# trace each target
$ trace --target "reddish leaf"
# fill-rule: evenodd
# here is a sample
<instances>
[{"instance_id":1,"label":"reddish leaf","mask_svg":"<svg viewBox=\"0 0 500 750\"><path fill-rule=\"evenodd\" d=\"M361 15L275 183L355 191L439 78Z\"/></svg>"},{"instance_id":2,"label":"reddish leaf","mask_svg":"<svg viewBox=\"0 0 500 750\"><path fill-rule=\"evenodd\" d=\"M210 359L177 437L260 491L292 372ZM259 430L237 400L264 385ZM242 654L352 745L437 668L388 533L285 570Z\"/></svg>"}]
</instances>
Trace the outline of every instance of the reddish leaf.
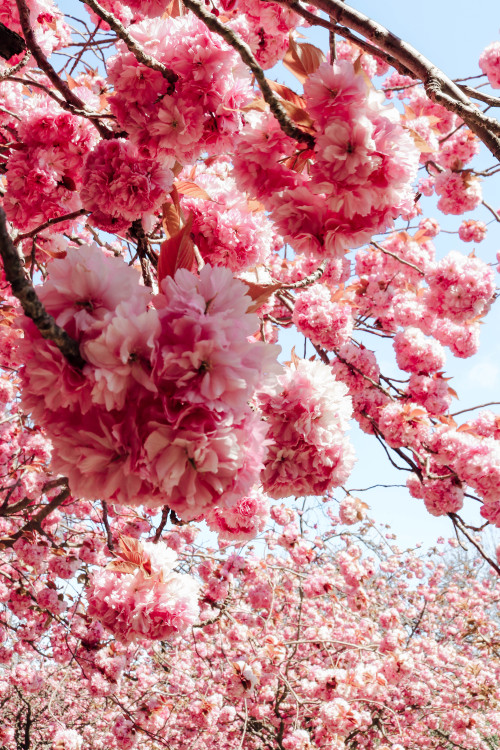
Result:
<instances>
[{"instance_id":1,"label":"reddish leaf","mask_svg":"<svg viewBox=\"0 0 500 750\"><path fill-rule=\"evenodd\" d=\"M306 105L304 99L292 90L285 86L272 80L267 80L270 87L284 100L289 102L298 108L305 109Z\"/></svg>"},{"instance_id":2,"label":"reddish leaf","mask_svg":"<svg viewBox=\"0 0 500 750\"><path fill-rule=\"evenodd\" d=\"M265 206L257 200L255 199L249 199L247 202L247 206L249 211L253 213L254 212L262 211L265 210Z\"/></svg>"},{"instance_id":3,"label":"reddish leaf","mask_svg":"<svg viewBox=\"0 0 500 750\"><path fill-rule=\"evenodd\" d=\"M179 194L193 198L197 198L207 200L211 200L210 197L206 191L195 183L187 181L177 181L175 186Z\"/></svg>"},{"instance_id":4,"label":"reddish leaf","mask_svg":"<svg viewBox=\"0 0 500 750\"><path fill-rule=\"evenodd\" d=\"M140 541L134 538L130 537L121 536L119 540L120 551L118 554L122 559L140 566L143 562L143 547Z\"/></svg>"},{"instance_id":5,"label":"reddish leaf","mask_svg":"<svg viewBox=\"0 0 500 750\"><path fill-rule=\"evenodd\" d=\"M247 293L253 301L253 304L248 307L248 312L254 312L260 308L265 302L267 302L274 292L280 289L281 284L258 284L242 279L243 283L248 287Z\"/></svg>"},{"instance_id":6,"label":"reddish leaf","mask_svg":"<svg viewBox=\"0 0 500 750\"><path fill-rule=\"evenodd\" d=\"M68 86L71 90L82 84L79 84L71 77L69 73L66 72L66 77L68 85Z\"/></svg>"},{"instance_id":7,"label":"reddish leaf","mask_svg":"<svg viewBox=\"0 0 500 750\"><path fill-rule=\"evenodd\" d=\"M112 560L106 567L106 569L117 573L126 573L131 574L135 573L139 566L134 563L122 560Z\"/></svg>"},{"instance_id":8,"label":"reddish leaf","mask_svg":"<svg viewBox=\"0 0 500 750\"><path fill-rule=\"evenodd\" d=\"M76 191L77 187L75 182L73 178L67 174L65 173L62 177L59 184L63 185L65 188L71 191Z\"/></svg>"},{"instance_id":9,"label":"reddish leaf","mask_svg":"<svg viewBox=\"0 0 500 750\"><path fill-rule=\"evenodd\" d=\"M429 234L428 233L425 229L419 229L415 234L413 237L413 240L420 244L427 241L427 240L431 239Z\"/></svg>"},{"instance_id":10,"label":"reddish leaf","mask_svg":"<svg viewBox=\"0 0 500 750\"><path fill-rule=\"evenodd\" d=\"M194 246L190 236L190 233L193 221L193 214L191 213L186 223L179 232L162 243L158 263L158 281L160 282L167 276L173 277L179 268L185 268L191 270L195 261Z\"/></svg>"},{"instance_id":11,"label":"reddish leaf","mask_svg":"<svg viewBox=\"0 0 500 750\"><path fill-rule=\"evenodd\" d=\"M316 132L314 128L314 121L306 110L291 103L291 102L282 100L282 104L291 120L299 127L303 130L312 134Z\"/></svg>"},{"instance_id":12,"label":"reddish leaf","mask_svg":"<svg viewBox=\"0 0 500 750\"><path fill-rule=\"evenodd\" d=\"M297 44L290 36L289 47L283 59L284 64L296 77L303 84L310 75L316 71L320 64L326 61L326 57L322 51L313 45L307 43Z\"/></svg>"},{"instance_id":13,"label":"reddish leaf","mask_svg":"<svg viewBox=\"0 0 500 750\"><path fill-rule=\"evenodd\" d=\"M165 202L162 207L162 225L167 236L173 236L180 230L180 214L178 208L171 202Z\"/></svg>"},{"instance_id":14,"label":"reddish leaf","mask_svg":"<svg viewBox=\"0 0 500 750\"><path fill-rule=\"evenodd\" d=\"M243 112L244 111L250 111L254 110L261 111L265 111L267 107L266 101L262 98L257 98L251 102L247 105L241 108Z\"/></svg>"}]
</instances>

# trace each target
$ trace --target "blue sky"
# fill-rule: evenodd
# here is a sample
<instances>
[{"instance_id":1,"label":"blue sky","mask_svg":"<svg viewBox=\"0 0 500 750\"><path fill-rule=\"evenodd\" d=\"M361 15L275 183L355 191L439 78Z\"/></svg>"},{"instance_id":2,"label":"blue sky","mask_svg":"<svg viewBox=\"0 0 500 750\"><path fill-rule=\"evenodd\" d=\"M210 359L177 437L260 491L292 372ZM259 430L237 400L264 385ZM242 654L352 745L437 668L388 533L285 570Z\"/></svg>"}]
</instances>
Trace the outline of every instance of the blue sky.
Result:
<instances>
[{"instance_id":1,"label":"blue sky","mask_svg":"<svg viewBox=\"0 0 500 750\"><path fill-rule=\"evenodd\" d=\"M348 4L378 21L416 48L451 77L462 77L479 74L478 58L483 49L490 43L500 38L500 5L489 0L477 0L472 14L470 3L463 0L420 0L417 5L394 0L376 3L372 0L354 0ZM477 355L467 360L459 360L447 354L447 375L454 377L450 384L458 393L461 399L452 404L453 411L491 401L500 401L500 307L497 303L486 319L481 334L481 347ZM450 537L454 535L450 519L430 517L420 500L412 499L405 488L379 488L358 494L371 506L370 515L379 523L390 523L401 547L411 546L418 540L431 547L438 536ZM362 488L376 484L405 484L406 474L393 469L375 439L362 433L355 423L350 433L359 459L346 487ZM444 216L436 210L433 198L423 202L424 214L437 218L443 231L456 232L463 218L478 218L488 223L493 218L484 207L462 217ZM494 262L500 246L500 225L493 222L489 224L487 237L476 249L476 254L487 262ZM456 234L441 234L435 240L438 258L443 256L453 249L469 254L475 245L462 243ZM390 346L380 347L380 338L368 344L376 351L382 371L399 377ZM500 207L500 177L483 182L484 199L496 209ZM305 29L307 40L325 49L326 31ZM462 516L472 522L480 521L479 508L469 499ZM278 78L297 90L297 81L283 72ZM483 168L494 162L485 148L479 162ZM288 336L282 344L295 343L299 355L303 350L303 341L299 336L292 342ZM339 489L335 495L340 499L343 494ZM499 414L500 407L492 407Z\"/></svg>"}]
</instances>

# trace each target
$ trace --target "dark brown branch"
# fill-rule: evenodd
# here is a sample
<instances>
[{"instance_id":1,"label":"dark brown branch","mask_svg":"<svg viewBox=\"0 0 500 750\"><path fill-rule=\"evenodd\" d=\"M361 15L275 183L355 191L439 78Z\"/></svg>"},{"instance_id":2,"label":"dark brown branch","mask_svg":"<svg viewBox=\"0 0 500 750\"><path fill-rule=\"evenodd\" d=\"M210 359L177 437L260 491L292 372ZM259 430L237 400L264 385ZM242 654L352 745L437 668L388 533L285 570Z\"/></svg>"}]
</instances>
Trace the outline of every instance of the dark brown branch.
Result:
<instances>
[{"instance_id":1,"label":"dark brown branch","mask_svg":"<svg viewBox=\"0 0 500 750\"><path fill-rule=\"evenodd\" d=\"M35 37L30 21L30 11L25 0L16 0L21 26L26 43L34 58L39 68L45 73L47 77L68 103L82 114L87 113L87 107L83 101L77 95L73 93L68 84L62 80L45 56ZM113 137L113 133L99 122L91 118L91 121L99 131L101 137L109 139Z\"/></svg>"},{"instance_id":2,"label":"dark brown branch","mask_svg":"<svg viewBox=\"0 0 500 750\"><path fill-rule=\"evenodd\" d=\"M27 523L10 537L6 539L2 539L0 543L0 548L11 548L18 539L29 532L39 530L43 521L55 510L66 501L70 494L70 489L66 486L58 495L42 507L42 509Z\"/></svg>"},{"instance_id":3,"label":"dark brown branch","mask_svg":"<svg viewBox=\"0 0 500 750\"><path fill-rule=\"evenodd\" d=\"M21 60L15 65L7 68L0 76L0 81L4 80L15 74L24 67L27 63L31 55L30 51L27 50Z\"/></svg>"},{"instance_id":4,"label":"dark brown branch","mask_svg":"<svg viewBox=\"0 0 500 750\"><path fill-rule=\"evenodd\" d=\"M265 102L266 101L284 133L290 137L300 142L305 142L310 149L314 148L315 142L314 137L310 134L306 133L293 124L278 97L276 97L269 84L262 69L255 58L249 46L236 35L234 31L227 27L214 15L196 0L184 0L184 5L192 11L199 19L203 21L210 30L219 35L238 52L242 60L252 71L258 84Z\"/></svg>"},{"instance_id":5,"label":"dark brown branch","mask_svg":"<svg viewBox=\"0 0 500 750\"><path fill-rule=\"evenodd\" d=\"M285 5L300 15L312 25L317 25L329 30L329 33L333 31L357 46L365 52L383 60L400 72L403 75L414 77L411 71L398 60L383 50L370 43L354 34L348 27L337 24L332 18L328 21L312 13L301 6L298 0L272 0L279 4Z\"/></svg>"},{"instance_id":6,"label":"dark brown branch","mask_svg":"<svg viewBox=\"0 0 500 750\"><path fill-rule=\"evenodd\" d=\"M106 501L102 501L103 524L105 528L107 537L107 545L109 550L112 551L114 548L114 544L111 529L109 523L107 504Z\"/></svg>"},{"instance_id":7,"label":"dark brown branch","mask_svg":"<svg viewBox=\"0 0 500 750\"><path fill-rule=\"evenodd\" d=\"M13 293L20 302L26 315L33 320L42 337L53 342L72 366L78 369L83 369L85 362L80 354L78 343L68 335L66 331L57 325L53 317L47 313L42 303L39 299L31 282L27 277L24 271L22 257L17 251L7 230L5 212L0 207L0 254L2 258L6 277L10 284Z\"/></svg>"},{"instance_id":8,"label":"dark brown branch","mask_svg":"<svg viewBox=\"0 0 500 750\"><path fill-rule=\"evenodd\" d=\"M95 0L80 0L85 4L91 7L98 16L107 23L110 27L125 44L129 50L133 53L137 60L146 66L161 73L164 78L169 82L170 87L166 94L172 94L179 76L176 73L154 58L147 54L143 48L133 38L126 30L119 20L111 13L107 11Z\"/></svg>"},{"instance_id":9,"label":"dark brown branch","mask_svg":"<svg viewBox=\"0 0 500 750\"><path fill-rule=\"evenodd\" d=\"M484 93L472 87L462 84L458 84L460 89L469 97L474 98L487 104L492 107L500 107L500 98Z\"/></svg>"},{"instance_id":10,"label":"dark brown branch","mask_svg":"<svg viewBox=\"0 0 500 750\"><path fill-rule=\"evenodd\" d=\"M500 161L500 122L485 114L472 103L464 92L441 70L409 44L392 33L382 25L348 5L344 4L343 0L312 0L313 5L327 14L338 23L346 26L365 37L373 44L392 56L409 70L407 74L421 80L430 99L461 117L468 126L482 141L496 158ZM296 9L297 0L285 0L285 4Z\"/></svg>"},{"instance_id":11,"label":"dark brown branch","mask_svg":"<svg viewBox=\"0 0 500 750\"><path fill-rule=\"evenodd\" d=\"M448 513L448 515L451 519L456 530L459 530L476 549L486 562L500 575L500 566L488 556L481 546L468 532L460 516L454 513Z\"/></svg>"},{"instance_id":12,"label":"dark brown branch","mask_svg":"<svg viewBox=\"0 0 500 750\"><path fill-rule=\"evenodd\" d=\"M159 540L167 522L170 512L169 506L165 505L162 511L161 521L157 529L153 539L153 543L157 544Z\"/></svg>"},{"instance_id":13,"label":"dark brown branch","mask_svg":"<svg viewBox=\"0 0 500 750\"><path fill-rule=\"evenodd\" d=\"M19 235L13 241L15 245L27 238L33 237L53 225L59 223L72 220L87 213L83 208L68 214L50 219L44 223L29 232Z\"/></svg>"},{"instance_id":14,"label":"dark brown branch","mask_svg":"<svg viewBox=\"0 0 500 750\"><path fill-rule=\"evenodd\" d=\"M148 240L143 228L142 221L139 219L133 222L129 231L130 236L136 240L137 248L137 254L140 260L143 279L145 286L152 288L153 283L150 271L149 263L148 259L150 255Z\"/></svg>"}]
</instances>

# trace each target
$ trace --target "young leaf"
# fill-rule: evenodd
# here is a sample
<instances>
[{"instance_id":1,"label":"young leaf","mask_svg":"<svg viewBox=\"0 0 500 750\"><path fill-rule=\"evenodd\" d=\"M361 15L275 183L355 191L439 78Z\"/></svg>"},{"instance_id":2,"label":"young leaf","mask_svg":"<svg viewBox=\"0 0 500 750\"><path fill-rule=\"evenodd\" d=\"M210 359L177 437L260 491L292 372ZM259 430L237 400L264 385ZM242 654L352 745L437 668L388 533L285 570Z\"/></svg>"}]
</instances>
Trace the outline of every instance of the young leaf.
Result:
<instances>
[{"instance_id":1,"label":"young leaf","mask_svg":"<svg viewBox=\"0 0 500 750\"><path fill-rule=\"evenodd\" d=\"M162 243L158 263L158 279L159 283L167 276L173 277L179 268L185 268L191 271L195 260L194 246L190 236L193 220L193 214L191 213L186 223L179 232L169 238Z\"/></svg>"},{"instance_id":2,"label":"young leaf","mask_svg":"<svg viewBox=\"0 0 500 750\"><path fill-rule=\"evenodd\" d=\"M179 194L192 198L195 198L207 200L211 200L210 197L206 191L195 183L187 181L178 181L175 186Z\"/></svg>"}]
</instances>

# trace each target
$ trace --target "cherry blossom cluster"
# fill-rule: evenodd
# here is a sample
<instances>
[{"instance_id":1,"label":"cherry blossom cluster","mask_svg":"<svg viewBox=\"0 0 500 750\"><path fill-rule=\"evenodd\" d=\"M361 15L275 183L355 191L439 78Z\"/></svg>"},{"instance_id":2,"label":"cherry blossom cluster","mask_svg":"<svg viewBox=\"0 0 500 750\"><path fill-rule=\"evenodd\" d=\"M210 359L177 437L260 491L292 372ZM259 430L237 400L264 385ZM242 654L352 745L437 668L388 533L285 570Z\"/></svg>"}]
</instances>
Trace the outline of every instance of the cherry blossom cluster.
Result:
<instances>
[{"instance_id":1,"label":"cherry blossom cluster","mask_svg":"<svg viewBox=\"0 0 500 750\"><path fill-rule=\"evenodd\" d=\"M122 642L127 643L136 639L167 640L174 634L181 634L196 621L198 613L197 595L199 587L192 576L173 572L177 555L163 543L143 542L132 546L129 539L122 539L123 552L120 557L123 561L112 562L105 570L94 574L88 594L88 614L96 619Z\"/></svg>"},{"instance_id":2,"label":"cherry blossom cluster","mask_svg":"<svg viewBox=\"0 0 500 750\"><path fill-rule=\"evenodd\" d=\"M178 76L177 82L172 86L161 73L138 62L135 56L121 42L117 42L118 54L107 61L109 79L115 89L110 101L112 111L142 156L155 160L163 166L172 166L177 159L181 164L192 162L204 152L220 153L230 149L242 125L239 109L251 101L252 95L248 74L234 51L218 36L208 31L204 24L190 14L179 18L151 19L134 25L128 30L134 39L159 61Z\"/></svg>"},{"instance_id":3,"label":"cherry blossom cluster","mask_svg":"<svg viewBox=\"0 0 500 750\"><path fill-rule=\"evenodd\" d=\"M97 132L87 120L62 110L47 97L36 97L30 104L18 129L19 136L22 142L9 159L7 178L7 193L4 199L4 206L8 217L17 229L29 231L49 220L82 209L80 193L83 183L82 172L85 158L98 140Z\"/></svg>"},{"instance_id":4,"label":"cherry blossom cluster","mask_svg":"<svg viewBox=\"0 0 500 750\"><path fill-rule=\"evenodd\" d=\"M203 190L197 198L188 194L182 199L182 206L186 215L193 214L193 221L191 235L203 258L208 264L225 266L236 274L248 268L269 263L282 245L282 239L276 232L272 223L265 213L259 210L252 211L248 201L237 189L233 178L227 164L221 163L205 170L197 169L194 183Z\"/></svg>"},{"instance_id":5,"label":"cherry blossom cluster","mask_svg":"<svg viewBox=\"0 0 500 750\"><path fill-rule=\"evenodd\" d=\"M88 155L82 175L82 188L80 194L83 207L91 213L91 222L95 226L108 232L122 232L128 228L132 222L142 218L146 219L149 214L154 215L164 201L172 186L173 176L170 169L161 167L157 162L141 157L137 149L131 142L124 139L101 140L96 148Z\"/></svg>"},{"instance_id":6,"label":"cherry blossom cluster","mask_svg":"<svg viewBox=\"0 0 500 750\"><path fill-rule=\"evenodd\" d=\"M316 361L300 360L295 368L290 368L280 378L280 391L260 395L260 407L263 417L269 426L269 435L273 442L269 449L262 477L263 487L271 497L277 499L291 495L320 494L331 488L343 484L351 473L355 460L352 446L346 434L352 409L346 386L335 380L326 365Z\"/></svg>"},{"instance_id":7,"label":"cherry blossom cluster","mask_svg":"<svg viewBox=\"0 0 500 750\"><path fill-rule=\"evenodd\" d=\"M26 362L23 374L23 404L46 429L55 447L53 468L68 477L72 491L87 498L102 498L125 504L171 505L184 519L193 519L215 504L229 506L246 493L257 479L265 454L265 425L248 406L249 399L275 368L276 347L247 339L257 328L257 318L246 313L250 300L242 283L233 279L229 269L204 267L199 278L184 269L162 283L162 292L154 298L139 282L137 272L118 258L108 257L95 245L68 249L65 259L52 261L49 280L38 290L41 298L54 319L78 340L86 365L80 372L71 367L51 342L42 342L34 325L27 324L23 350Z\"/></svg>"},{"instance_id":8,"label":"cherry blossom cluster","mask_svg":"<svg viewBox=\"0 0 500 750\"><path fill-rule=\"evenodd\" d=\"M412 139L402 128L397 110L383 106L377 94L348 61L341 61L332 66L324 62L305 82L303 104L310 116L315 138L314 150L297 152L296 144L282 133L269 115L259 115L241 134L234 162L236 176L240 187L264 202L283 237L298 251L317 257L336 257L365 242L376 232L385 230L401 212L412 212L411 182L415 178L419 155ZM302 170L309 158L312 164L309 179Z\"/></svg>"}]
</instances>

